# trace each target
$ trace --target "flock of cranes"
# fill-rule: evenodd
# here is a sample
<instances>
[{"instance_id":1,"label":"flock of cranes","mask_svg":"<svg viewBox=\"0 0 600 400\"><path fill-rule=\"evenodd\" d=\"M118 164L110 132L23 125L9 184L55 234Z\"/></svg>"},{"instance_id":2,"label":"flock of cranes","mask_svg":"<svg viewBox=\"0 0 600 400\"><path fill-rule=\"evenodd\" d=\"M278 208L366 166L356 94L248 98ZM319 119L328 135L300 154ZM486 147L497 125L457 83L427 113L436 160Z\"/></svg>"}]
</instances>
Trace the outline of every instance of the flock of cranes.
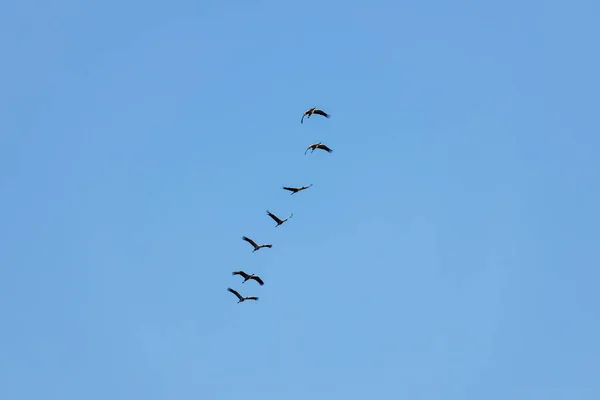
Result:
<instances>
[{"instance_id":1,"label":"flock of cranes","mask_svg":"<svg viewBox=\"0 0 600 400\"><path fill-rule=\"evenodd\" d=\"M232 275L238 275L244 278L243 283L249 280L254 280L261 286L265 284L259 276L253 274L249 274L241 270L232 272ZM310 119L311 115L320 115L330 119L330 115L314 106L313 108L306 110L303 114L301 121L303 123L304 118ZM250 244L253 248L253 253L263 248L272 248L272 244L258 244L252 239L244 235L242 239ZM267 215L275 221L276 223L275 227L278 227L293 217L293 213L283 219L267 210ZM237 291L231 288L226 289L238 298L238 303L244 302L247 300L258 300L258 296L243 296ZM328 147L320 142L312 144L306 149L305 154L312 149L311 153L318 148L331 154L332 150ZM312 187L312 184L307 186L297 187L283 187L284 190L290 191L292 195Z\"/></svg>"}]
</instances>

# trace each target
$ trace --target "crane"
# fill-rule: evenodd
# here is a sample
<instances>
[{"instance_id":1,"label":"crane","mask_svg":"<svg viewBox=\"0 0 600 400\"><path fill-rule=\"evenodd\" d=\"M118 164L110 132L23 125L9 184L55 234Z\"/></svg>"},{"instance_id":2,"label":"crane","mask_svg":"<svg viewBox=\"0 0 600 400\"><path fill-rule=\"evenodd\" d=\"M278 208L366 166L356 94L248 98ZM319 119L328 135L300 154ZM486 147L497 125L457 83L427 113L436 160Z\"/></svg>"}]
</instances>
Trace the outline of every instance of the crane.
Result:
<instances>
[{"instance_id":1,"label":"crane","mask_svg":"<svg viewBox=\"0 0 600 400\"><path fill-rule=\"evenodd\" d=\"M241 283L245 283L248 280L254 280L259 283L260 286L264 285L264 283L260 277L256 275L252 274L248 274L245 272L241 270L237 271L232 272L232 275L241 275L244 279L245 280Z\"/></svg>"},{"instance_id":2,"label":"crane","mask_svg":"<svg viewBox=\"0 0 600 400\"><path fill-rule=\"evenodd\" d=\"M267 215L271 217L277 224L276 227L280 226L281 225L288 220L293 217L293 213L288 217L282 220L275 215L269 211L267 209Z\"/></svg>"},{"instance_id":3,"label":"crane","mask_svg":"<svg viewBox=\"0 0 600 400\"><path fill-rule=\"evenodd\" d=\"M236 291L234 289L228 288L227 290L237 296L239 300L238 303L241 303L247 300L258 300L258 297L254 296L244 297L242 296Z\"/></svg>"},{"instance_id":4,"label":"crane","mask_svg":"<svg viewBox=\"0 0 600 400\"><path fill-rule=\"evenodd\" d=\"M284 191L285 190L291 191L291 195L292 195L300 191L310 188L313 185L311 184L307 186L297 187L283 187Z\"/></svg>"},{"instance_id":5,"label":"crane","mask_svg":"<svg viewBox=\"0 0 600 400\"><path fill-rule=\"evenodd\" d=\"M325 145L320 142L318 143L311 144L306 150L305 152L305 156L308 151L308 150L312 150L311 153L314 152L315 149L321 149L330 153L332 152L332 149L331 149Z\"/></svg>"},{"instance_id":6,"label":"crane","mask_svg":"<svg viewBox=\"0 0 600 400\"><path fill-rule=\"evenodd\" d=\"M327 118L331 118L329 117L331 116L322 110L318 109L315 107L309 109L304 112L301 121L302 124L305 116L306 116L308 120L313 114L321 115Z\"/></svg>"},{"instance_id":7,"label":"crane","mask_svg":"<svg viewBox=\"0 0 600 400\"><path fill-rule=\"evenodd\" d=\"M254 248L253 252L265 247L267 248L271 248L272 246L272 244L268 244L258 245L256 242L249 238L245 236L243 236L242 239L247 242L251 244Z\"/></svg>"}]
</instances>

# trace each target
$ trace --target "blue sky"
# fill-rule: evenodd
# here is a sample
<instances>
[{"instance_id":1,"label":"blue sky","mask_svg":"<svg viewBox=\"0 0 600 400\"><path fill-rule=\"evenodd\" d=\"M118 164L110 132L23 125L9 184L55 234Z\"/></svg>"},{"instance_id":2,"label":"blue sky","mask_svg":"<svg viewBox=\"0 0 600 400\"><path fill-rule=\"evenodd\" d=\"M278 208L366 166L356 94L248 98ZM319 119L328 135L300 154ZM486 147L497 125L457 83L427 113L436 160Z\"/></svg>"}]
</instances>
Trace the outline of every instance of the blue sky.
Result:
<instances>
[{"instance_id":1,"label":"blue sky","mask_svg":"<svg viewBox=\"0 0 600 400\"><path fill-rule=\"evenodd\" d=\"M586 1L479 2L471 1L374 2L176 1L23 1L0 4L0 296L0 397L4 399L308 399L599 399L599 271L600 212L599 110L598 2ZM300 125L301 112L312 106L323 107L332 118L314 117ZM263 277L263 288L230 275L237 268ZM278 229L265 214L266 209L295 217ZM254 253L241 239L244 234L274 247ZM303 155L306 146L320 140L335 151ZM239 305L226 287L261 299ZM280 187L310 185L310 189L292 197Z\"/></svg>"}]
</instances>

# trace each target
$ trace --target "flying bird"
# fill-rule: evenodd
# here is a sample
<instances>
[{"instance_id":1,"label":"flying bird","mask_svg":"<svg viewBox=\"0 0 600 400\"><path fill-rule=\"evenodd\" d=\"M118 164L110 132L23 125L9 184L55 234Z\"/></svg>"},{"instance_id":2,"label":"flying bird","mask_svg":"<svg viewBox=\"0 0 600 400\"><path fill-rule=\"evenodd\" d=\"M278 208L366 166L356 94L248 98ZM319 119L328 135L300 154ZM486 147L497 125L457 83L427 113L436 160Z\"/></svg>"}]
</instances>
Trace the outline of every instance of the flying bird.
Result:
<instances>
[{"instance_id":1,"label":"flying bird","mask_svg":"<svg viewBox=\"0 0 600 400\"><path fill-rule=\"evenodd\" d=\"M311 183L310 185L301 187L283 187L284 191L285 190L291 191L291 195L292 195L300 191L310 188L312 185Z\"/></svg>"},{"instance_id":2,"label":"flying bird","mask_svg":"<svg viewBox=\"0 0 600 400\"><path fill-rule=\"evenodd\" d=\"M329 153L333 152L331 151L333 150L320 142L318 143L312 144L306 149L305 154L305 156L308 151L308 150L312 150L311 153L314 152L315 149L321 149L326 151Z\"/></svg>"},{"instance_id":3,"label":"flying bird","mask_svg":"<svg viewBox=\"0 0 600 400\"><path fill-rule=\"evenodd\" d=\"M244 279L245 280L241 283L245 283L248 280L254 280L260 284L261 286L265 284L264 283L261 278L253 274L248 274L241 270L237 271L235 271L231 274L234 275L241 275Z\"/></svg>"},{"instance_id":4,"label":"flying bird","mask_svg":"<svg viewBox=\"0 0 600 400\"><path fill-rule=\"evenodd\" d=\"M318 109L315 107L305 111L303 114L301 121L302 124L305 116L306 116L308 120L313 114L321 115L327 118L331 118L329 117L331 116L322 110Z\"/></svg>"},{"instance_id":5,"label":"flying bird","mask_svg":"<svg viewBox=\"0 0 600 400\"><path fill-rule=\"evenodd\" d=\"M238 303L241 303L247 300L258 300L258 297L254 296L244 297L242 296L236 291L234 289L228 288L227 290L237 296L239 300Z\"/></svg>"},{"instance_id":6,"label":"flying bird","mask_svg":"<svg viewBox=\"0 0 600 400\"><path fill-rule=\"evenodd\" d=\"M277 227L282 224L294 216L292 214L288 217L282 220L272 213L267 210L267 215L271 217L277 224L276 227Z\"/></svg>"},{"instance_id":7,"label":"flying bird","mask_svg":"<svg viewBox=\"0 0 600 400\"><path fill-rule=\"evenodd\" d=\"M251 244L254 248L253 252L265 247L267 248L271 248L272 246L272 244L267 244L259 245L251 239L245 236L243 236L243 240Z\"/></svg>"}]
</instances>

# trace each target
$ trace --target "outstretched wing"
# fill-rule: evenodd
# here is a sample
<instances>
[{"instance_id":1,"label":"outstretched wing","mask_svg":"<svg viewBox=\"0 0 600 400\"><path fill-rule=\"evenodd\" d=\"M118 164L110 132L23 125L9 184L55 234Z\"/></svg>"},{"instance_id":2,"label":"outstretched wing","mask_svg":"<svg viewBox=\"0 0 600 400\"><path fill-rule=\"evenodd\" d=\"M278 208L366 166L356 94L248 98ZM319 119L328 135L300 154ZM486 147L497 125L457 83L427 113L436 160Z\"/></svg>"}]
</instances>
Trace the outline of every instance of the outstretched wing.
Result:
<instances>
[{"instance_id":1,"label":"outstretched wing","mask_svg":"<svg viewBox=\"0 0 600 400\"><path fill-rule=\"evenodd\" d=\"M321 115L327 118L331 118L329 117L331 116L322 110L321 110L318 109L313 111L313 114L316 114Z\"/></svg>"},{"instance_id":2,"label":"outstretched wing","mask_svg":"<svg viewBox=\"0 0 600 400\"><path fill-rule=\"evenodd\" d=\"M243 297L236 291L234 289L228 288L227 290L237 296L239 300L243 300Z\"/></svg>"},{"instance_id":3,"label":"outstretched wing","mask_svg":"<svg viewBox=\"0 0 600 400\"><path fill-rule=\"evenodd\" d=\"M257 276L254 276L249 279L252 279L258 282L261 286L265 284L264 283L261 278Z\"/></svg>"},{"instance_id":4,"label":"outstretched wing","mask_svg":"<svg viewBox=\"0 0 600 400\"><path fill-rule=\"evenodd\" d=\"M294 192L298 191L298 188L287 187L283 187L284 190L286 190Z\"/></svg>"},{"instance_id":5,"label":"outstretched wing","mask_svg":"<svg viewBox=\"0 0 600 400\"><path fill-rule=\"evenodd\" d=\"M309 188L313 186L313 184L311 184L307 186L303 186L301 189L300 187L300 190L304 190Z\"/></svg>"},{"instance_id":6,"label":"outstretched wing","mask_svg":"<svg viewBox=\"0 0 600 400\"><path fill-rule=\"evenodd\" d=\"M249 296L251 297L246 297L246 300L258 300L258 297L254 296Z\"/></svg>"},{"instance_id":7,"label":"outstretched wing","mask_svg":"<svg viewBox=\"0 0 600 400\"><path fill-rule=\"evenodd\" d=\"M257 248L258 246L253 240L245 236L243 236L243 240L248 242L249 243L254 247Z\"/></svg>"},{"instance_id":8,"label":"outstretched wing","mask_svg":"<svg viewBox=\"0 0 600 400\"><path fill-rule=\"evenodd\" d=\"M249 275L243 271L241 270L237 271L235 271L231 274L234 275L240 275L246 279L247 279Z\"/></svg>"},{"instance_id":9,"label":"outstretched wing","mask_svg":"<svg viewBox=\"0 0 600 400\"><path fill-rule=\"evenodd\" d=\"M321 144L317 147L319 148L326 151L330 153L333 151L328 147L325 145Z\"/></svg>"},{"instance_id":10,"label":"outstretched wing","mask_svg":"<svg viewBox=\"0 0 600 400\"><path fill-rule=\"evenodd\" d=\"M282 219L281 221L278 217L267 210L267 215L268 215L279 224L282 223Z\"/></svg>"},{"instance_id":11,"label":"outstretched wing","mask_svg":"<svg viewBox=\"0 0 600 400\"><path fill-rule=\"evenodd\" d=\"M272 244L266 244L262 245L262 247L271 248L272 248Z\"/></svg>"}]
</instances>

